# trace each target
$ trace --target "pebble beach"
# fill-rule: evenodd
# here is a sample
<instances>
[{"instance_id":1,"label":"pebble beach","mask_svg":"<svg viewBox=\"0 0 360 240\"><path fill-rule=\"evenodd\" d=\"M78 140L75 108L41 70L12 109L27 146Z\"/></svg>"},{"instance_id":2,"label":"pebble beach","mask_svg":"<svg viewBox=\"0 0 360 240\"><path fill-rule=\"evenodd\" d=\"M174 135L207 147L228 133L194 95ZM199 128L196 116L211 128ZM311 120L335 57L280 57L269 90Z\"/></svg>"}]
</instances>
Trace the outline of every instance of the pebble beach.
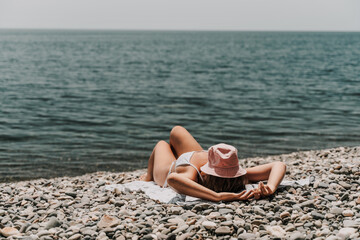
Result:
<instances>
[{"instance_id":1,"label":"pebble beach","mask_svg":"<svg viewBox=\"0 0 360 240\"><path fill-rule=\"evenodd\" d=\"M274 161L284 161L287 166L285 180L298 180L313 176L316 180L307 186L282 188L269 198L248 201L211 203L205 202L190 206L181 206L163 203L150 199L142 191L105 191L105 185L130 182L136 180L144 173L145 169L129 172L114 173L110 172L98 172L75 177L65 177L5 183L0 183L0 239L50 240L55 239L95 239L99 240L114 239L120 240L129 239L232 239L324 239L328 240L360 238L360 147L340 147L325 150L298 152L273 156L242 159L242 166L249 167Z\"/></svg>"}]
</instances>

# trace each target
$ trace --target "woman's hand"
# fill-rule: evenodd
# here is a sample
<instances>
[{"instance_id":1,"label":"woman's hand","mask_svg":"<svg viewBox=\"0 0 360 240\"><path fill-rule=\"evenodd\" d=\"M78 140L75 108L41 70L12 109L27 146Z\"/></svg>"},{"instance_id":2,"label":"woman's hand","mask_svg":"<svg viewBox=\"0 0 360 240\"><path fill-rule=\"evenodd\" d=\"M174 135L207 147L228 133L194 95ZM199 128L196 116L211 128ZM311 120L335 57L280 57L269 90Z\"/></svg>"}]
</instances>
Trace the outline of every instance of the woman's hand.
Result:
<instances>
[{"instance_id":1,"label":"woman's hand","mask_svg":"<svg viewBox=\"0 0 360 240\"><path fill-rule=\"evenodd\" d=\"M249 198L254 197L256 200L262 198L272 195L275 191L275 189L274 189L268 185L264 185L264 183L262 182L260 182L258 187L257 189L253 189L249 192L251 192L248 197Z\"/></svg>"},{"instance_id":2,"label":"woman's hand","mask_svg":"<svg viewBox=\"0 0 360 240\"><path fill-rule=\"evenodd\" d=\"M250 198L251 191L247 191L245 190L239 193L233 193L223 192L219 193L219 201L233 201L246 200Z\"/></svg>"},{"instance_id":3,"label":"woman's hand","mask_svg":"<svg viewBox=\"0 0 360 240\"><path fill-rule=\"evenodd\" d=\"M252 196L256 199L268 196L274 193L280 183L284 177L286 170L286 165L282 162L278 161L246 169L248 174L246 174L247 178L250 182L257 182L267 180L267 185L264 186L264 184L260 182L259 187L253 190Z\"/></svg>"}]
</instances>

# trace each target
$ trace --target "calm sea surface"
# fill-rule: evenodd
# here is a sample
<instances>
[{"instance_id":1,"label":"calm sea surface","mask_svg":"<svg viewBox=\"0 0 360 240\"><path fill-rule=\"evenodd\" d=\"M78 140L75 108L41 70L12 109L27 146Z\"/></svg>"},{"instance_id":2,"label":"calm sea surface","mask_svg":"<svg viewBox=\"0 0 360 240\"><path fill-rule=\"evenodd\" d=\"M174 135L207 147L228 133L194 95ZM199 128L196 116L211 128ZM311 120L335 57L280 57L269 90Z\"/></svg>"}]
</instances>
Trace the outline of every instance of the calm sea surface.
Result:
<instances>
[{"instance_id":1,"label":"calm sea surface","mask_svg":"<svg viewBox=\"0 0 360 240\"><path fill-rule=\"evenodd\" d=\"M301 150L360 145L360 33L195 32L87 31L20 31L0 30L0 181L82 174L88 172L102 170L123 171L146 167L149 154L157 141L167 138L173 125L184 125L205 148L222 141L238 147L240 157L258 156L285 153Z\"/></svg>"}]
</instances>

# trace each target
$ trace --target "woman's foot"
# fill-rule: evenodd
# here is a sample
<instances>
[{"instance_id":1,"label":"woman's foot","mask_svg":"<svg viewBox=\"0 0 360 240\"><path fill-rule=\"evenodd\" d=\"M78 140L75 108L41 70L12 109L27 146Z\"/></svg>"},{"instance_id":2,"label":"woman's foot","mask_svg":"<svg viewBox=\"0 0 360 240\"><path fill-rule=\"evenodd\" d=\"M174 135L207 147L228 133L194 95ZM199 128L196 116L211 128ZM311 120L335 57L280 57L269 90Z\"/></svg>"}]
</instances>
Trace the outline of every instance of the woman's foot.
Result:
<instances>
[{"instance_id":1,"label":"woman's foot","mask_svg":"<svg viewBox=\"0 0 360 240\"><path fill-rule=\"evenodd\" d=\"M146 173L144 174L139 177L140 181L153 181L151 177L148 177L148 174Z\"/></svg>"}]
</instances>

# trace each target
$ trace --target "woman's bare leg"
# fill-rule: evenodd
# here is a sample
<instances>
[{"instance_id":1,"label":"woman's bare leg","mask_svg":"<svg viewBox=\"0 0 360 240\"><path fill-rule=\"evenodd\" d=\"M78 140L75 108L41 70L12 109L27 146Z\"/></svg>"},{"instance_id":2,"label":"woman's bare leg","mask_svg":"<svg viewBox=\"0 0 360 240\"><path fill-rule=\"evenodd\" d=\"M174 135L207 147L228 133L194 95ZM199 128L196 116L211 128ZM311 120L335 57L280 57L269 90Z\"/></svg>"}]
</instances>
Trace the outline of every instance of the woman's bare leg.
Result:
<instances>
[{"instance_id":1,"label":"woman's bare leg","mask_svg":"<svg viewBox=\"0 0 360 240\"><path fill-rule=\"evenodd\" d=\"M177 160L176 159L171 149L169 144L164 141L159 141L155 147L149 159L147 172L145 175L141 176L140 180L147 181L155 181L158 185L163 186L167 177L170 167L173 161Z\"/></svg>"},{"instance_id":2,"label":"woman's bare leg","mask_svg":"<svg viewBox=\"0 0 360 240\"><path fill-rule=\"evenodd\" d=\"M187 152L196 151L200 151L204 149L200 146L200 145L188 131L183 127L179 126L176 126L171 130L170 135L170 145L174 151L175 156L178 157L182 154Z\"/></svg>"},{"instance_id":3,"label":"woman's bare leg","mask_svg":"<svg viewBox=\"0 0 360 240\"><path fill-rule=\"evenodd\" d=\"M155 146L148 161L148 164L147 173L143 174L145 175L140 176L140 180L143 181L151 181L155 180L153 178L153 172L154 158L154 154L156 146Z\"/></svg>"}]
</instances>

